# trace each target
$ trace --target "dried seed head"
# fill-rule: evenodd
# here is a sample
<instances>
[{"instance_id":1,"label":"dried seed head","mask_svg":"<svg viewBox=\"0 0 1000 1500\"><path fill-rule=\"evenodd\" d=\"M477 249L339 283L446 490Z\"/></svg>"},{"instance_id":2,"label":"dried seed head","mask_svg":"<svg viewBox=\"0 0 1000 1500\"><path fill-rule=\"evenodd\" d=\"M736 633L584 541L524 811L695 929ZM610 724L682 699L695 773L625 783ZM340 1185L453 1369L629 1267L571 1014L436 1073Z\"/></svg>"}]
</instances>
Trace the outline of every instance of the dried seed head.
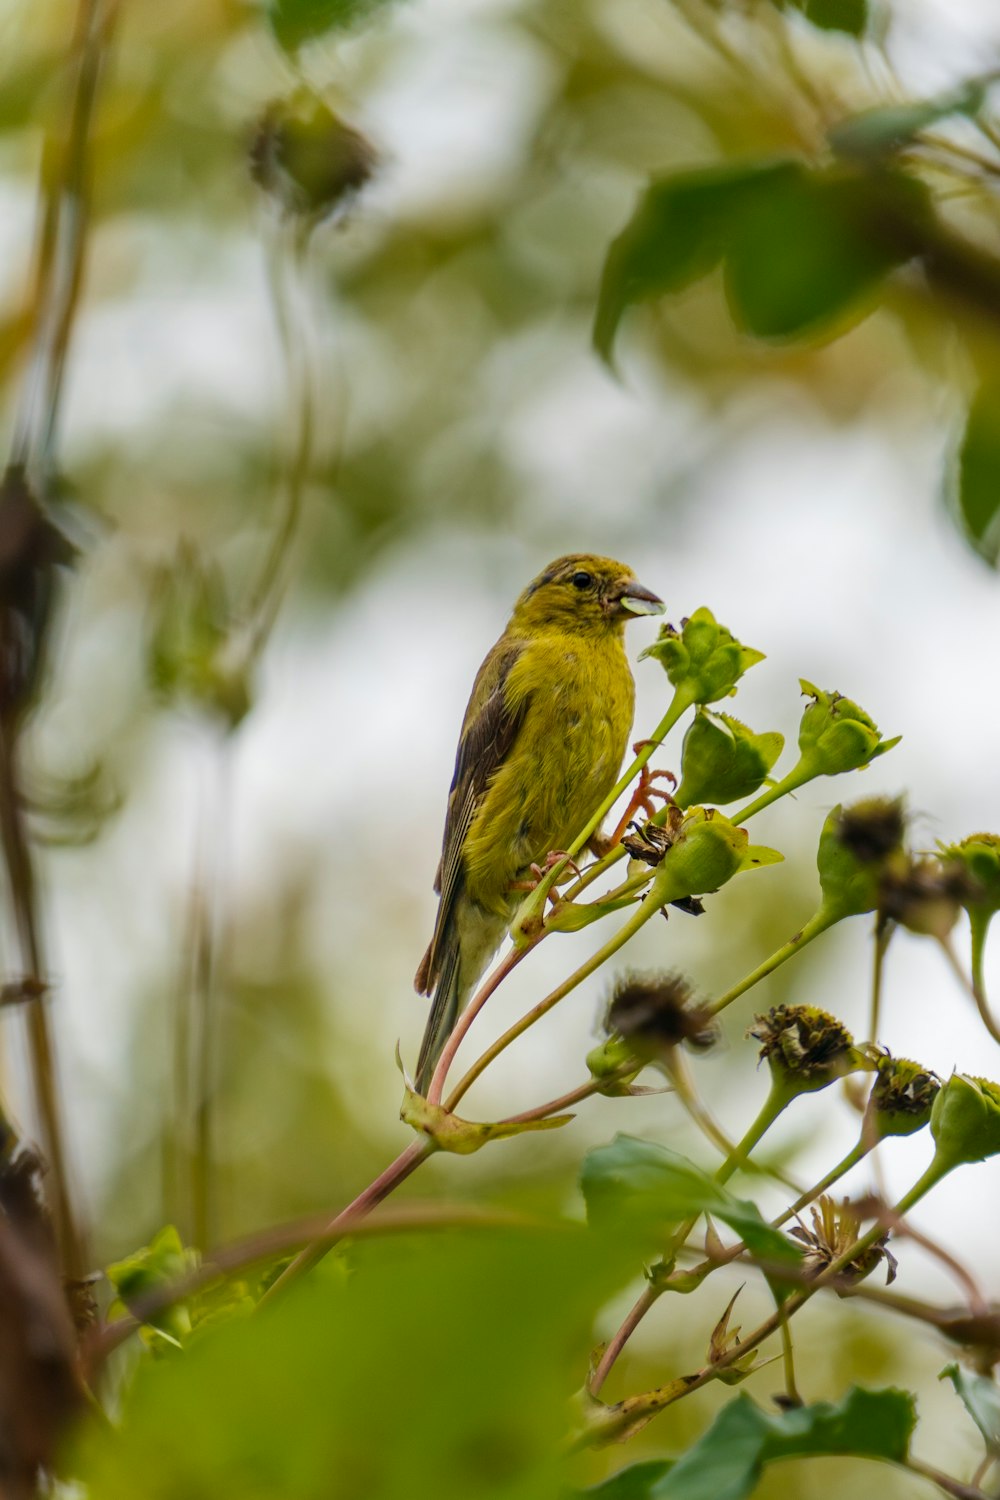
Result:
<instances>
[{"instance_id":1,"label":"dried seed head","mask_svg":"<svg viewBox=\"0 0 1000 1500\"><path fill-rule=\"evenodd\" d=\"M967 870L959 862L943 861L933 856L921 858L903 856L887 864L881 876L879 891L879 913L882 920L893 920L913 932L943 939L951 931L962 907L974 893L975 884Z\"/></svg>"},{"instance_id":2,"label":"dried seed head","mask_svg":"<svg viewBox=\"0 0 1000 1500\"><path fill-rule=\"evenodd\" d=\"M652 1059L683 1042L702 1050L711 1047L717 1039L717 1029L706 1009L693 1001L691 986L684 977L676 974L647 974L629 973L617 982L607 1009L605 1028L609 1033L621 1035L638 1055Z\"/></svg>"},{"instance_id":3,"label":"dried seed head","mask_svg":"<svg viewBox=\"0 0 1000 1500\"><path fill-rule=\"evenodd\" d=\"M861 1235L861 1216L856 1207L846 1199L839 1203L824 1194L811 1209L812 1230L800 1224L789 1232L806 1247L803 1263L803 1274L810 1279L817 1277L849 1250ZM852 1285L864 1279L884 1260L887 1267L887 1285L895 1279L897 1262L887 1248L889 1236L888 1230L879 1240L867 1247L845 1265L839 1273L842 1280Z\"/></svg>"},{"instance_id":4,"label":"dried seed head","mask_svg":"<svg viewBox=\"0 0 1000 1500\"><path fill-rule=\"evenodd\" d=\"M773 1074L797 1092L814 1091L847 1074L872 1065L855 1046L852 1036L839 1020L817 1007L780 1005L758 1016L747 1034L762 1043L760 1057L767 1060Z\"/></svg>"},{"instance_id":5,"label":"dried seed head","mask_svg":"<svg viewBox=\"0 0 1000 1500\"><path fill-rule=\"evenodd\" d=\"M867 1119L878 1136L912 1134L929 1122L932 1105L941 1085L936 1075L910 1060L893 1058L886 1050L875 1057L877 1074L867 1105Z\"/></svg>"},{"instance_id":6,"label":"dried seed head","mask_svg":"<svg viewBox=\"0 0 1000 1500\"><path fill-rule=\"evenodd\" d=\"M902 798L873 797L859 801L841 810L838 821L838 838L861 864L878 863L901 846L906 830L906 819Z\"/></svg>"}]
</instances>

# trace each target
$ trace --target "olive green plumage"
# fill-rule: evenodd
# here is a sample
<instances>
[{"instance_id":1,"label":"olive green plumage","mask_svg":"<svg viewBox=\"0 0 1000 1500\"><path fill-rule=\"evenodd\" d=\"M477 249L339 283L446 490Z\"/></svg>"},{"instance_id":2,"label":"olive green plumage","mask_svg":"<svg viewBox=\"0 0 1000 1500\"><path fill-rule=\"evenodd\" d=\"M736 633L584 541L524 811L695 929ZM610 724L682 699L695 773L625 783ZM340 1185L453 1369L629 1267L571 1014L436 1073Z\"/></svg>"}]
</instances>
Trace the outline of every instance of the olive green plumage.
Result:
<instances>
[{"instance_id":1,"label":"olive green plumage","mask_svg":"<svg viewBox=\"0 0 1000 1500\"><path fill-rule=\"evenodd\" d=\"M425 1092L442 1048L472 990L502 940L523 893L511 887L551 851L566 849L615 783L627 748L634 710L634 686L623 643L624 624L631 614L662 612L661 601L637 583L631 570L613 560L581 554L560 558L541 573L518 599L506 629L478 671L463 723L447 810L442 856L435 885L440 897L433 937L416 976L416 989L434 997L418 1063L416 1087Z\"/></svg>"}]
</instances>

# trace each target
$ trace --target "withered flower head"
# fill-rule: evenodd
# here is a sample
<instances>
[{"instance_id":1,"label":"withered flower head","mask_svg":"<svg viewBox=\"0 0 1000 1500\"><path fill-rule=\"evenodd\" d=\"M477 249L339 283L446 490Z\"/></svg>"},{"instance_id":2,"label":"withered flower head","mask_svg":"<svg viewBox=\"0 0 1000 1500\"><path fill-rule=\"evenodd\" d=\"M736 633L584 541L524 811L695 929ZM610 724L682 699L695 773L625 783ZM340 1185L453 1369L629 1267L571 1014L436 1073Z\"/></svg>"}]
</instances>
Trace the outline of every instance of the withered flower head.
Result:
<instances>
[{"instance_id":1,"label":"withered flower head","mask_svg":"<svg viewBox=\"0 0 1000 1500\"><path fill-rule=\"evenodd\" d=\"M875 1058L877 1074L868 1103L868 1119L879 1136L912 1134L928 1122L934 1100L941 1086L940 1081L934 1073L907 1059L894 1058L886 1050Z\"/></svg>"},{"instance_id":2,"label":"withered flower head","mask_svg":"<svg viewBox=\"0 0 1000 1500\"><path fill-rule=\"evenodd\" d=\"M824 1194L811 1209L812 1230L800 1224L789 1232L806 1247L803 1263L803 1274L810 1279L816 1278L851 1248L861 1235L861 1217L855 1206L846 1199L839 1203ZM887 1285L894 1281L898 1264L887 1247L890 1234L887 1230L880 1239L868 1246L842 1268L840 1278L850 1286L864 1280L883 1260L887 1268Z\"/></svg>"},{"instance_id":3,"label":"withered flower head","mask_svg":"<svg viewBox=\"0 0 1000 1500\"><path fill-rule=\"evenodd\" d=\"M637 823L631 824L635 831L623 837L621 843L631 857L653 866L660 864L669 850L676 841L684 815L679 807L671 805L668 810L666 825L649 822L641 826Z\"/></svg>"},{"instance_id":4,"label":"withered flower head","mask_svg":"<svg viewBox=\"0 0 1000 1500\"><path fill-rule=\"evenodd\" d=\"M960 909L974 893L975 884L967 870L959 862L943 861L933 856L921 858L905 856L887 865L880 880L879 897L879 915L884 920L892 920L916 933L942 938L947 936L958 917Z\"/></svg>"},{"instance_id":5,"label":"withered flower head","mask_svg":"<svg viewBox=\"0 0 1000 1500\"><path fill-rule=\"evenodd\" d=\"M808 1006L792 1006L782 1004L756 1018L747 1035L761 1042L761 1059L766 1059L774 1076L797 1092L817 1090L847 1074L872 1065L855 1046L852 1036L839 1020L819 1008Z\"/></svg>"},{"instance_id":6,"label":"withered flower head","mask_svg":"<svg viewBox=\"0 0 1000 1500\"><path fill-rule=\"evenodd\" d=\"M838 836L841 843L863 864L874 863L884 859L901 845L907 826L902 798L873 797L859 801L841 810L838 822Z\"/></svg>"},{"instance_id":7,"label":"withered flower head","mask_svg":"<svg viewBox=\"0 0 1000 1500\"><path fill-rule=\"evenodd\" d=\"M636 1055L651 1059L663 1056L666 1051L682 1042L702 1050L711 1047L717 1039L717 1030L707 1009L694 1002L689 982L682 975L628 973L616 983L607 1009L605 1028L609 1034L618 1034L628 1042Z\"/></svg>"}]
</instances>

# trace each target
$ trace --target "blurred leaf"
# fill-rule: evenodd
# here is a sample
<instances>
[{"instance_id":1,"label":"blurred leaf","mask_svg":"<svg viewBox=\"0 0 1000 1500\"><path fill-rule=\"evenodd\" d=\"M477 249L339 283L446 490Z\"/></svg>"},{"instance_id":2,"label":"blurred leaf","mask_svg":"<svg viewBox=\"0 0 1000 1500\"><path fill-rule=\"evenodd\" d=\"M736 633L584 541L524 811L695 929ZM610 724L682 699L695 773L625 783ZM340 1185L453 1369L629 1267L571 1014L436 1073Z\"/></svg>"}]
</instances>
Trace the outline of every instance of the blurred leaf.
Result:
<instances>
[{"instance_id":1,"label":"blurred leaf","mask_svg":"<svg viewBox=\"0 0 1000 1500\"><path fill-rule=\"evenodd\" d=\"M753 164L686 172L651 184L630 222L610 247L603 272L593 335L595 348L604 360L610 360L613 343L623 313L631 305L680 290L710 272L726 251L732 218L748 188L784 169L784 164Z\"/></svg>"},{"instance_id":2,"label":"blurred leaf","mask_svg":"<svg viewBox=\"0 0 1000 1500\"><path fill-rule=\"evenodd\" d=\"M982 384L972 400L960 448L957 503L963 528L976 551L992 566L996 566L1000 557L1000 389L1000 380L989 380Z\"/></svg>"},{"instance_id":3,"label":"blurred leaf","mask_svg":"<svg viewBox=\"0 0 1000 1500\"><path fill-rule=\"evenodd\" d=\"M901 173L855 174L838 169L815 171L791 161L759 183L756 192L746 194L733 224L726 266L726 288L731 312L738 327L760 338L782 340L812 333L835 319L863 317L870 309L868 304L882 279L908 256L895 232L883 229L884 202L891 193L894 205L914 215L924 206L924 189Z\"/></svg>"},{"instance_id":4,"label":"blurred leaf","mask_svg":"<svg viewBox=\"0 0 1000 1500\"><path fill-rule=\"evenodd\" d=\"M629 225L611 246L603 273L594 330L594 344L601 356L609 360L619 321L629 305L682 289L724 261L726 288L732 317L739 328L760 338L784 340L810 333L838 318L865 315L866 303L887 273L912 255L912 240L898 226L917 221L926 209L927 195L923 186L899 171L859 172L840 168L816 170L794 160L684 174L652 185Z\"/></svg>"},{"instance_id":5,"label":"blurred leaf","mask_svg":"<svg viewBox=\"0 0 1000 1500\"><path fill-rule=\"evenodd\" d=\"M795 5L813 25L820 29L841 31L860 38L866 30L869 15L868 0L792 0Z\"/></svg>"},{"instance_id":6,"label":"blurred leaf","mask_svg":"<svg viewBox=\"0 0 1000 1500\"><path fill-rule=\"evenodd\" d=\"M278 42L286 52L293 53L305 43L333 31L348 29L365 20L376 11L385 7L392 0L268 0L268 19Z\"/></svg>"},{"instance_id":7,"label":"blurred leaf","mask_svg":"<svg viewBox=\"0 0 1000 1500\"><path fill-rule=\"evenodd\" d=\"M981 109L985 96L985 87L980 80L972 80L959 88L934 99L882 106L866 110L837 123L828 132L827 137L831 147L838 155L857 157L877 156L898 149L931 124L955 114L973 115Z\"/></svg>"},{"instance_id":8,"label":"blurred leaf","mask_svg":"<svg viewBox=\"0 0 1000 1500\"><path fill-rule=\"evenodd\" d=\"M648 1500L653 1493L655 1484L665 1476L673 1465L671 1460L655 1460L629 1466L601 1484L582 1492L579 1500Z\"/></svg>"},{"instance_id":9,"label":"blurred leaf","mask_svg":"<svg viewBox=\"0 0 1000 1500\"><path fill-rule=\"evenodd\" d=\"M822 1402L777 1414L766 1413L744 1394L723 1408L703 1437L666 1471L657 1476L655 1464L637 1466L635 1483L621 1490L591 1491L603 1500L715 1500L743 1500L752 1493L766 1464L784 1458L850 1455L901 1463L905 1460L915 1421L913 1397L899 1390L867 1391L854 1386L838 1404Z\"/></svg>"},{"instance_id":10,"label":"blurred leaf","mask_svg":"<svg viewBox=\"0 0 1000 1500\"><path fill-rule=\"evenodd\" d=\"M655 1143L619 1133L609 1145L591 1150L583 1161L581 1186L587 1207L588 1221L595 1228L619 1232L629 1227L646 1236L694 1215L710 1214L724 1222L744 1239L749 1249L762 1259L792 1265L799 1263L800 1253L784 1235L768 1226L754 1203L737 1198L683 1155Z\"/></svg>"},{"instance_id":11,"label":"blurred leaf","mask_svg":"<svg viewBox=\"0 0 1000 1500\"><path fill-rule=\"evenodd\" d=\"M985 1376L968 1371L953 1362L942 1371L940 1378L949 1378L961 1400L982 1434L988 1449L994 1455L1000 1455L1000 1389L995 1381Z\"/></svg>"},{"instance_id":12,"label":"blurred leaf","mask_svg":"<svg viewBox=\"0 0 1000 1500\"><path fill-rule=\"evenodd\" d=\"M180 1358L144 1364L127 1399L121 1431L94 1425L81 1447L82 1477L93 1500L193 1500L281 1496L283 1500L406 1500L430 1492L473 1500L549 1500L560 1491L566 1396L577 1376L574 1352L586 1336L592 1312L628 1274L621 1256L593 1237L561 1231L549 1233L440 1236L355 1244L350 1278L315 1275L256 1316L212 1329Z\"/></svg>"},{"instance_id":13,"label":"blurred leaf","mask_svg":"<svg viewBox=\"0 0 1000 1500\"><path fill-rule=\"evenodd\" d=\"M107 1278L117 1294L117 1300L111 1307L111 1316L121 1316L146 1295L178 1281L196 1266L198 1258L195 1252L184 1247L177 1229L172 1225L167 1225L156 1234L148 1245L108 1267L106 1272ZM179 1346L191 1331L191 1312L185 1303L174 1303L148 1322L147 1326L153 1343L160 1337L172 1346Z\"/></svg>"}]
</instances>

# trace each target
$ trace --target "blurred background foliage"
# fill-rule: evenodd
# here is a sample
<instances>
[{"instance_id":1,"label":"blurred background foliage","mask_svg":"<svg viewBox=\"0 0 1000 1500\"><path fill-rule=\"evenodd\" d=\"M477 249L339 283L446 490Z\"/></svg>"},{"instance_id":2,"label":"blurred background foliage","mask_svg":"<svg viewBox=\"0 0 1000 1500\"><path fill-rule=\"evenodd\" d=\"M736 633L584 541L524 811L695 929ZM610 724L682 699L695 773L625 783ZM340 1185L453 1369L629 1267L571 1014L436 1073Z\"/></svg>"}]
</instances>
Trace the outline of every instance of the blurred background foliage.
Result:
<instances>
[{"instance_id":1,"label":"blurred background foliage","mask_svg":"<svg viewBox=\"0 0 1000 1500\"><path fill-rule=\"evenodd\" d=\"M72 347L55 501L81 556L63 598L49 684L31 725L27 785L46 814L41 857L71 1155L96 1265L127 1254L172 1220L185 1237L215 1242L345 1202L401 1145L394 1039L412 1059L424 1012L407 989L433 913L430 885L454 738L471 675L516 592L552 555L593 546L628 560L679 616L704 603L773 659L735 707L758 728L793 732L800 672L857 696L904 744L863 789L908 787L928 838L1000 822L994 678L1000 491L1000 109L1000 29L990 6L845 0L274 0L269 10L233 0L121 5L95 114L86 279ZM4 1L0 66L0 379L12 428L32 332L30 253L45 135L66 122L74 9L64 0ZM788 863L720 896L701 925L673 915L670 947L644 934L638 961L679 965L711 994L785 939L812 909L822 792L762 823ZM703 1152L671 1100L588 1101L572 1130L429 1166L415 1191L577 1213L574 1173L585 1146L623 1128ZM805 1316L801 1352L810 1395L836 1397L854 1377L917 1388L937 1463L972 1470L976 1441L935 1379L943 1351L870 1312L819 1308ZM899 961L893 1046L939 1068L993 1072L948 983L911 944ZM598 986L474 1096L482 1117L525 1107L577 1083L602 998ZM803 994L863 1026L866 952L841 932L767 984L767 1004ZM615 1372L624 1393L701 1360L707 1317L670 1298ZM699 1065L707 1096L736 1131L763 1090L742 1036L750 1011L726 1017L726 1048ZM374 162L337 136L352 197L325 223L308 198L333 118L372 143ZM832 1161L856 1127L807 1100L780 1149L810 1165ZM871 1479L842 1459L786 1467L760 1493L806 1497ZM509 986L485 1029L501 1030L590 939L581 933ZM660 1453L692 1442L720 1400L711 1389L681 1404L633 1446ZM5 1093L32 1128L19 1016L4 1023ZM995 1232L955 1197L950 1213L985 1264ZM204 1100L211 1100L211 1181L189 1182ZM664 685L645 668L636 733L661 715ZM212 1036L204 1077L175 1062L195 1053L204 998ZM917 1282L949 1295L943 1273L906 1246ZM395 1357L388 1311L371 1358L380 1380ZM110 1459L99 1493L124 1493L129 1481ZM284 1478L280 1494L313 1494L311 1478ZM916 1481L888 1477L883 1493L916 1494ZM598 1334L615 1327L626 1301L602 1313Z\"/></svg>"}]
</instances>

